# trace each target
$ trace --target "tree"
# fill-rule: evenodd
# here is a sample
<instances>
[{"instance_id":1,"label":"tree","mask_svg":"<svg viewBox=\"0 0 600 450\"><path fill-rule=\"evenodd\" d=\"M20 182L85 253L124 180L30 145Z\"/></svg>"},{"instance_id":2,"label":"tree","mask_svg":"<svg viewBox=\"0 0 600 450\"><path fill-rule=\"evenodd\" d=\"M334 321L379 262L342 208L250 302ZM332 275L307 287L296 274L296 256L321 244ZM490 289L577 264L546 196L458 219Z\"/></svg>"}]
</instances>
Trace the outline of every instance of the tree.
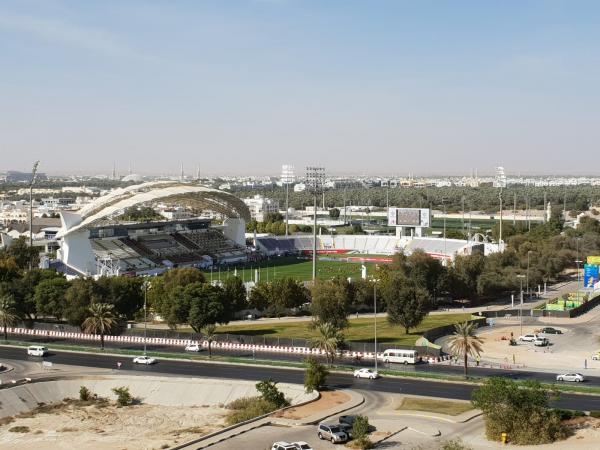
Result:
<instances>
[{"instance_id":1,"label":"tree","mask_svg":"<svg viewBox=\"0 0 600 450\"><path fill-rule=\"evenodd\" d=\"M464 360L464 376L467 377L468 373L468 356L477 357L481 354L483 341L481 338L475 335L475 323L464 322L464 323L455 324L455 331L449 342L449 347L453 354L463 356Z\"/></svg>"},{"instance_id":2,"label":"tree","mask_svg":"<svg viewBox=\"0 0 600 450\"><path fill-rule=\"evenodd\" d=\"M222 290L223 288L223 295L225 308L229 310L233 313L247 308L248 304L247 299L247 294L246 289L241 278L237 276L229 277L223 282Z\"/></svg>"},{"instance_id":3,"label":"tree","mask_svg":"<svg viewBox=\"0 0 600 450\"><path fill-rule=\"evenodd\" d=\"M333 208L329 210L329 214L330 218L335 220L339 218L340 216L340 210L337 208Z\"/></svg>"},{"instance_id":4,"label":"tree","mask_svg":"<svg viewBox=\"0 0 600 450\"><path fill-rule=\"evenodd\" d=\"M427 314L430 303L429 300L429 293L423 288L419 286L412 280L398 274L396 274L382 281L382 293L387 305L388 322L392 325L400 325L404 327L406 335L410 329L419 325Z\"/></svg>"},{"instance_id":5,"label":"tree","mask_svg":"<svg viewBox=\"0 0 600 450\"><path fill-rule=\"evenodd\" d=\"M277 383L271 379L267 379L257 383L255 386L257 390L261 395L262 398L268 402L274 405L276 409L279 409L290 405L289 401L285 399L284 393L280 391L277 387Z\"/></svg>"},{"instance_id":6,"label":"tree","mask_svg":"<svg viewBox=\"0 0 600 450\"><path fill-rule=\"evenodd\" d=\"M226 323L229 319L225 313L226 313L223 303L223 293L220 288L204 283L194 283L187 286L184 291L184 294L187 298L187 304L189 304L189 311L187 321L194 331L199 332L206 326L217 323Z\"/></svg>"},{"instance_id":7,"label":"tree","mask_svg":"<svg viewBox=\"0 0 600 450\"><path fill-rule=\"evenodd\" d=\"M482 410L485 416L486 434L489 440L500 441L502 433L507 433L512 444L525 445L549 443L566 437L566 431L557 414L549 409L549 400L557 397L557 393L544 389L538 381L527 381L518 383L505 378L493 377L485 380L484 384L472 394L472 402L475 407Z\"/></svg>"},{"instance_id":8,"label":"tree","mask_svg":"<svg viewBox=\"0 0 600 450\"><path fill-rule=\"evenodd\" d=\"M28 240L22 236L13 241L6 252L7 256L12 257L20 269L25 270L29 268L30 260L33 268L39 266L39 248L29 246Z\"/></svg>"},{"instance_id":9,"label":"tree","mask_svg":"<svg viewBox=\"0 0 600 450\"><path fill-rule=\"evenodd\" d=\"M96 282L100 298L103 303L109 303L114 305L114 313L129 320L132 320L137 312L143 308L144 301L143 278L139 277L100 277Z\"/></svg>"},{"instance_id":10,"label":"tree","mask_svg":"<svg viewBox=\"0 0 600 450\"><path fill-rule=\"evenodd\" d=\"M148 291L148 301L156 311L164 317L168 315L167 311L171 308L170 304L175 295L175 291L180 290L193 283L203 283L207 280L199 269L191 268L182 268L180 269L174 269L167 271L164 275L154 278Z\"/></svg>"},{"instance_id":11,"label":"tree","mask_svg":"<svg viewBox=\"0 0 600 450\"><path fill-rule=\"evenodd\" d=\"M82 325L84 333L96 334L100 334L101 349L104 349L104 335L111 332L117 325L117 319L113 311L115 305L104 303L92 303L88 310L89 314L87 318L83 321Z\"/></svg>"},{"instance_id":12,"label":"tree","mask_svg":"<svg viewBox=\"0 0 600 450\"><path fill-rule=\"evenodd\" d=\"M290 277L286 277L272 281L271 285L268 310L269 314L279 317L288 311L286 310L300 306L308 301L308 293L302 284L302 283Z\"/></svg>"},{"instance_id":13,"label":"tree","mask_svg":"<svg viewBox=\"0 0 600 450\"><path fill-rule=\"evenodd\" d=\"M212 352L211 348L212 342L216 341L216 326L213 324L209 324L205 326L200 330L203 336L204 340L206 340L208 344L209 358L212 358Z\"/></svg>"},{"instance_id":14,"label":"tree","mask_svg":"<svg viewBox=\"0 0 600 450\"><path fill-rule=\"evenodd\" d=\"M324 323L328 323L338 330L348 327L348 321L347 316L349 312L349 307L351 303L351 287L345 279L339 277L332 280L317 280L313 286L311 291L312 295L311 310L313 317L317 322Z\"/></svg>"},{"instance_id":15,"label":"tree","mask_svg":"<svg viewBox=\"0 0 600 450\"><path fill-rule=\"evenodd\" d=\"M65 296L70 284L64 277L56 277L43 280L36 286L34 296L36 307L36 313L39 315L52 316L59 320L63 318L63 314L65 302Z\"/></svg>"},{"instance_id":16,"label":"tree","mask_svg":"<svg viewBox=\"0 0 600 450\"><path fill-rule=\"evenodd\" d=\"M0 282L11 282L19 277L19 267L16 262L14 258L9 256L3 253L0 259Z\"/></svg>"},{"instance_id":17,"label":"tree","mask_svg":"<svg viewBox=\"0 0 600 450\"><path fill-rule=\"evenodd\" d=\"M12 291L15 298L15 308L18 316L25 321L33 322L37 316L37 306L35 296L36 288L42 281L55 278L60 278L64 279L64 276L51 269L35 269L24 271L21 278L14 279L12 284L13 288Z\"/></svg>"},{"instance_id":18,"label":"tree","mask_svg":"<svg viewBox=\"0 0 600 450\"><path fill-rule=\"evenodd\" d=\"M317 359L312 355L305 359L306 367L304 378L305 393L311 393L316 390L316 391L321 390L324 386L329 373L325 366L319 363Z\"/></svg>"},{"instance_id":19,"label":"tree","mask_svg":"<svg viewBox=\"0 0 600 450\"><path fill-rule=\"evenodd\" d=\"M72 281L65 294L65 299L64 316L71 325L81 326L88 316L89 312L89 308L92 303L100 298L98 294L94 280L91 278L77 278Z\"/></svg>"},{"instance_id":20,"label":"tree","mask_svg":"<svg viewBox=\"0 0 600 450\"><path fill-rule=\"evenodd\" d=\"M249 296L249 306L258 310L263 311L267 309L272 302L271 298L273 297L272 288L272 284L268 283L264 281L260 281L251 289Z\"/></svg>"},{"instance_id":21,"label":"tree","mask_svg":"<svg viewBox=\"0 0 600 450\"><path fill-rule=\"evenodd\" d=\"M4 338L6 342L8 339L7 327L16 324L18 320L18 316L15 314L15 310L14 299L11 294L6 292L0 295L0 323L3 328Z\"/></svg>"},{"instance_id":22,"label":"tree","mask_svg":"<svg viewBox=\"0 0 600 450\"><path fill-rule=\"evenodd\" d=\"M327 363L332 365L338 350L344 345L344 337L339 328L334 324L327 322L315 322L314 324L317 336L311 339L311 346L320 350L325 353Z\"/></svg>"}]
</instances>

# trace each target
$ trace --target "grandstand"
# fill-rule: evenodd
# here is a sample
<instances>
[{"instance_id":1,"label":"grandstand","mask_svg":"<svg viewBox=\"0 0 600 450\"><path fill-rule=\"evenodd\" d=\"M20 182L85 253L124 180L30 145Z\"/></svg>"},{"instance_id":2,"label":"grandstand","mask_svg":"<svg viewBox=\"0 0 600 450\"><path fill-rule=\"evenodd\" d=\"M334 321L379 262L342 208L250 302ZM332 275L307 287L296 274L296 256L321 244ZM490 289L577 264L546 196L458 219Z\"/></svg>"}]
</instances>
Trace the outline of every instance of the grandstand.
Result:
<instances>
[{"instance_id":1,"label":"grandstand","mask_svg":"<svg viewBox=\"0 0 600 450\"><path fill-rule=\"evenodd\" d=\"M455 239L431 238L421 237L417 238L409 237L401 237L382 235L322 235L317 237L317 252L325 254L338 254L355 253L370 255L392 255L399 252L409 254L418 249L422 250L435 258L453 260L456 255L464 255L476 252L488 253L495 251L490 244L485 244L479 242ZM288 237L256 237L256 248L264 254L270 256L292 254L311 253L313 246L313 237L306 235L296 235Z\"/></svg>"},{"instance_id":2,"label":"grandstand","mask_svg":"<svg viewBox=\"0 0 600 450\"><path fill-rule=\"evenodd\" d=\"M62 227L57 236L61 247L57 254L59 262L56 266L83 275L156 274L173 267L203 267L245 261L247 257L244 234L245 222L249 217L249 211L239 199L227 193L212 189L183 183L156 182L121 189L97 200L76 214L65 212L61 215ZM199 219L169 220L137 223L120 221L118 217L127 208L141 204L147 204L158 200L190 205L220 213L224 218L223 225L212 225L210 219Z\"/></svg>"}]
</instances>

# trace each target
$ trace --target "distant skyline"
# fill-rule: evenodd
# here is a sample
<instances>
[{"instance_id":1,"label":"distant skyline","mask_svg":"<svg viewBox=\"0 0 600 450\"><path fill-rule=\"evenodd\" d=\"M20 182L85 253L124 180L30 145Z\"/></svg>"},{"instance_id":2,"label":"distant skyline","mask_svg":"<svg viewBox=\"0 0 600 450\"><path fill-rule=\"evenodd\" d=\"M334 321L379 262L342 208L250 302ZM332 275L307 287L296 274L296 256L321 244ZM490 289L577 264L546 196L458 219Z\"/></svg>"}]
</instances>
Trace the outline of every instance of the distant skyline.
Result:
<instances>
[{"instance_id":1,"label":"distant skyline","mask_svg":"<svg viewBox=\"0 0 600 450\"><path fill-rule=\"evenodd\" d=\"M191 175L199 163L201 174L277 175L285 163L293 164L300 175L309 164L324 165L331 174L432 175L469 175L476 167L480 174L492 174L496 165L505 166L508 177L518 174L597 175L600 134L600 61L596 44L600 41L600 2L590 1L386 1L234 0L151 2L129 0L92 2L60 0L3 0L0 4L0 170L29 170L34 160L42 160L40 170L50 174L110 174L115 160L122 175L131 163L139 174L178 174L180 162Z\"/></svg>"}]
</instances>

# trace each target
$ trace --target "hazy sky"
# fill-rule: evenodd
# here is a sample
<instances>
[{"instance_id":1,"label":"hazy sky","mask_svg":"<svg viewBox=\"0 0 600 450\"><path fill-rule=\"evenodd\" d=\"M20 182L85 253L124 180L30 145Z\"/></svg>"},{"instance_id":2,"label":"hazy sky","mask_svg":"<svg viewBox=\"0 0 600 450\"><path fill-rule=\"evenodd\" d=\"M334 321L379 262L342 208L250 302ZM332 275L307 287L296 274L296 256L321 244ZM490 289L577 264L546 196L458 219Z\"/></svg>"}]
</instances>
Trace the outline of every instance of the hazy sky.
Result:
<instances>
[{"instance_id":1,"label":"hazy sky","mask_svg":"<svg viewBox=\"0 0 600 450\"><path fill-rule=\"evenodd\" d=\"M504 165L508 173L600 173L600 1L456 1L214 0L164 1L0 0L0 169L28 169L34 159L42 159L41 170L52 172L110 173L114 160L122 173L131 163L138 173L177 173L181 161L191 173L199 163L203 173L256 174L278 173L282 163L294 164L300 173L307 164L323 164L330 172L405 174L441 173L468 174L472 167L490 173L495 165Z\"/></svg>"}]
</instances>

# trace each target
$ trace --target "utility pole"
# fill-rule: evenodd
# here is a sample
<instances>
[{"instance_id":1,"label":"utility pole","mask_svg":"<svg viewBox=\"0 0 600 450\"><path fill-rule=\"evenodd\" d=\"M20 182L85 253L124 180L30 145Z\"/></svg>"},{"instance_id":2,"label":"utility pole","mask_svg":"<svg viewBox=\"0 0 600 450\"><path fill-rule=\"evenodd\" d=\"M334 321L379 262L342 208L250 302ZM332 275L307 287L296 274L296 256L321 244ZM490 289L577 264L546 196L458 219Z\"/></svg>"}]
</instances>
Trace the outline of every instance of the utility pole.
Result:
<instances>
[{"instance_id":1,"label":"utility pole","mask_svg":"<svg viewBox=\"0 0 600 450\"><path fill-rule=\"evenodd\" d=\"M29 243L30 250L29 259L29 270L32 270L33 262L33 187L37 177L37 172L39 165L40 161L36 161L33 166L31 179L29 187L29 235L30 238Z\"/></svg>"},{"instance_id":2,"label":"utility pole","mask_svg":"<svg viewBox=\"0 0 600 450\"><path fill-rule=\"evenodd\" d=\"M520 315L519 313L520 319L520 335L523 335L523 281L524 275L520 274L516 276L520 279Z\"/></svg>"},{"instance_id":3,"label":"utility pole","mask_svg":"<svg viewBox=\"0 0 600 450\"><path fill-rule=\"evenodd\" d=\"M309 166L306 169L307 188L308 187L313 196L314 215L313 232L313 253L312 276L313 284L316 280L317 274L317 204L318 198L324 191L325 170L323 167Z\"/></svg>"}]
</instances>

